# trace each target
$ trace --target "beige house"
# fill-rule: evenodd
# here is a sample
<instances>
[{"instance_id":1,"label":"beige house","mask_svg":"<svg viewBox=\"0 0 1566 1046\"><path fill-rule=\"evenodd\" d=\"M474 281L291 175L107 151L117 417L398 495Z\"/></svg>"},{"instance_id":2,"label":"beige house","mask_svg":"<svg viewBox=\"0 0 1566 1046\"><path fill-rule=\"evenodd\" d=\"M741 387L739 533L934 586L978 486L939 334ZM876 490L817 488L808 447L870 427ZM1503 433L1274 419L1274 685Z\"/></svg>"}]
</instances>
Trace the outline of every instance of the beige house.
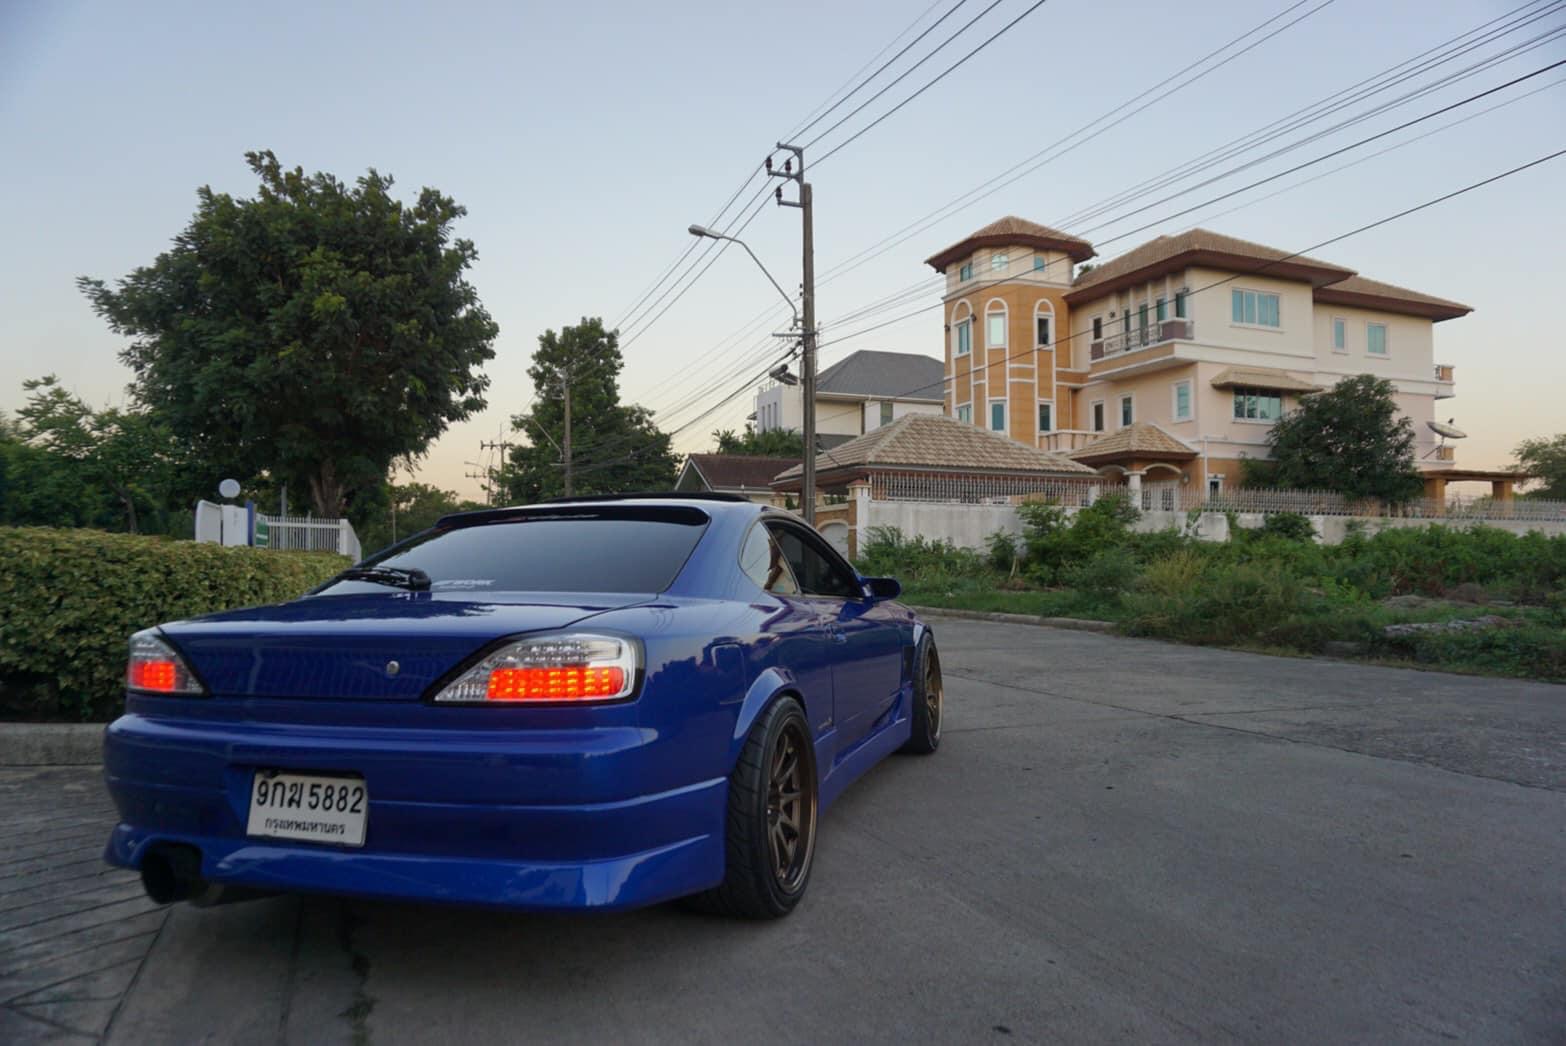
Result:
<instances>
[{"instance_id":1,"label":"beige house","mask_svg":"<svg viewBox=\"0 0 1566 1046\"><path fill-rule=\"evenodd\" d=\"M948 414L1041 449L1066 453L1107 473L1202 484L1209 491L1238 483L1242 459L1267 456L1266 431L1301 397L1351 375L1369 373L1392 381L1400 408L1416 424L1418 461L1433 495L1444 489L1443 476L1470 478L1425 423L1437 418L1437 401L1453 395L1453 368L1435 363L1434 325L1470 313L1467 305L1359 276L1351 269L1202 229L1154 239L1097 267L1076 271L1095 251L1088 242L1013 216L985 227L927 261L947 277L944 300ZM1161 456L1149 459L1144 451L1156 445Z\"/></svg>"},{"instance_id":2,"label":"beige house","mask_svg":"<svg viewBox=\"0 0 1566 1046\"><path fill-rule=\"evenodd\" d=\"M816 420L819 446L832 447L910 414L942 414L943 407L942 389L944 373L941 361L930 356L862 349L821 370L817 377ZM785 382L770 377L757 392L754 412L749 419L759 433L776 429L803 431L803 396L796 378Z\"/></svg>"}]
</instances>

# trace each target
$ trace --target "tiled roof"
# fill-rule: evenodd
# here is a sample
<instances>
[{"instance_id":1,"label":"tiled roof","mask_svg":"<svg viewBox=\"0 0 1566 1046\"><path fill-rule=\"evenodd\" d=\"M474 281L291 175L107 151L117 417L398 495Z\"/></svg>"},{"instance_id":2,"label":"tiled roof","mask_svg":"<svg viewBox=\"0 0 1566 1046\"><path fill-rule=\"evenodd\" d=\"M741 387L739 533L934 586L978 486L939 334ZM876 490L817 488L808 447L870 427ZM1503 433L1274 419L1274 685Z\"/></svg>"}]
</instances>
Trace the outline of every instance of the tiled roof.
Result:
<instances>
[{"instance_id":1,"label":"tiled roof","mask_svg":"<svg viewBox=\"0 0 1566 1046\"><path fill-rule=\"evenodd\" d=\"M816 463L818 473L875 467L939 468L973 472L1068 474L1092 473L1090 469L1062 455L1039 450L944 415L908 415L818 456ZM779 474L778 480L799 477L803 468L797 465Z\"/></svg>"},{"instance_id":2,"label":"tiled roof","mask_svg":"<svg viewBox=\"0 0 1566 1046\"><path fill-rule=\"evenodd\" d=\"M1222 388L1239 386L1305 394L1321 391L1321 386L1279 369L1250 367L1229 367L1213 377L1210 383L1214 388Z\"/></svg>"},{"instance_id":3,"label":"tiled roof","mask_svg":"<svg viewBox=\"0 0 1566 1046\"><path fill-rule=\"evenodd\" d=\"M1315 301L1350 305L1427 317L1437 321L1460 317L1473 311L1471 306L1394 285L1355 275L1314 290Z\"/></svg>"},{"instance_id":4,"label":"tiled roof","mask_svg":"<svg viewBox=\"0 0 1566 1046\"><path fill-rule=\"evenodd\" d=\"M718 491L748 489L767 490L772 479L785 469L799 464L799 459L761 456L718 454L690 454L686 465L695 469L710 488Z\"/></svg>"},{"instance_id":5,"label":"tiled roof","mask_svg":"<svg viewBox=\"0 0 1566 1046\"><path fill-rule=\"evenodd\" d=\"M1197 450L1153 423L1138 422L1104 436L1083 448L1070 452L1069 456L1079 461L1103 462L1117 458L1134 458L1138 457L1187 459L1196 456Z\"/></svg>"},{"instance_id":6,"label":"tiled roof","mask_svg":"<svg viewBox=\"0 0 1566 1046\"><path fill-rule=\"evenodd\" d=\"M929 258L926 262L938 271L944 272L949 265L982 247L1016 245L1063 251L1076 262L1085 261L1096 253L1091 243L1067 233L1015 216L1007 216L985 226Z\"/></svg>"},{"instance_id":7,"label":"tiled roof","mask_svg":"<svg viewBox=\"0 0 1566 1046\"><path fill-rule=\"evenodd\" d=\"M872 398L922 400L940 403L943 399L944 365L942 360L919 354L860 350L818 373L817 394L864 396Z\"/></svg>"},{"instance_id":8,"label":"tiled roof","mask_svg":"<svg viewBox=\"0 0 1566 1046\"><path fill-rule=\"evenodd\" d=\"M1167 272L1193 265L1203 265L1261 273L1279 278L1306 280L1316 286L1338 282L1353 275L1353 270L1315 259L1203 229L1197 228L1172 236L1160 236L1078 276L1066 298L1069 303L1088 301L1133 283L1142 282Z\"/></svg>"}]
</instances>

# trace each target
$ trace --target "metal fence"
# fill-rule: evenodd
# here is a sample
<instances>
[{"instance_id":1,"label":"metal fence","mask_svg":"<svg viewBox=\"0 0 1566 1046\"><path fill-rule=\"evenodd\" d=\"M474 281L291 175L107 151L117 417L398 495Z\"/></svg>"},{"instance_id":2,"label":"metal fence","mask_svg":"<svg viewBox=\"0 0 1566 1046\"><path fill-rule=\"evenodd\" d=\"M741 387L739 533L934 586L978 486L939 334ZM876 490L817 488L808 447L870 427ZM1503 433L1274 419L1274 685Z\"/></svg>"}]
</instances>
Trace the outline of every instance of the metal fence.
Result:
<instances>
[{"instance_id":1,"label":"metal fence","mask_svg":"<svg viewBox=\"0 0 1566 1046\"><path fill-rule=\"evenodd\" d=\"M1500 500L1487 497L1448 496L1445 500L1421 498L1399 503L1349 498L1332 491L1299 489L1227 488L1211 493L1198 485L1173 482L1145 482L1133 493L1123 481L1098 476L1081 478L888 472L870 475L872 500L962 504L1015 504L1027 501L1045 501L1078 508L1110 494L1131 494L1144 511L1223 512L1264 514L1293 513L1309 516L1323 516L1566 523L1566 502L1531 499Z\"/></svg>"},{"instance_id":2,"label":"metal fence","mask_svg":"<svg viewBox=\"0 0 1566 1046\"><path fill-rule=\"evenodd\" d=\"M258 518L266 522L268 529L268 547L279 550L334 552L349 556L356 562L361 558L360 544L351 524L345 519L324 519L312 517L278 516L258 513Z\"/></svg>"},{"instance_id":3,"label":"metal fence","mask_svg":"<svg viewBox=\"0 0 1566 1046\"><path fill-rule=\"evenodd\" d=\"M903 472L875 472L870 477L872 499L880 501L914 501L975 504L1006 504L1024 501L1052 501L1069 506L1087 505L1104 493L1125 490L1123 482L1096 476L1085 476L1081 479L1042 476Z\"/></svg>"},{"instance_id":4,"label":"metal fence","mask_svg":"<svg viewBox=\"0 0 1566 1046\"><path fill-rule=\"evenodd\" d=\"M1350 499L1336 492L1317 490L1251 488L1230 488L1210 493L1197 487L1172 484L1144 484L1141 500L1143 510L1161 510L1254 513L1293 513L1310 516L1468 520L1483 521L1566 522L1566 502L1529 499L1501 500L1488 497L1449 496L1445 499L1417 498L1406 502L1390 503L1372 499Z\"/></svg>"}]
</instances>

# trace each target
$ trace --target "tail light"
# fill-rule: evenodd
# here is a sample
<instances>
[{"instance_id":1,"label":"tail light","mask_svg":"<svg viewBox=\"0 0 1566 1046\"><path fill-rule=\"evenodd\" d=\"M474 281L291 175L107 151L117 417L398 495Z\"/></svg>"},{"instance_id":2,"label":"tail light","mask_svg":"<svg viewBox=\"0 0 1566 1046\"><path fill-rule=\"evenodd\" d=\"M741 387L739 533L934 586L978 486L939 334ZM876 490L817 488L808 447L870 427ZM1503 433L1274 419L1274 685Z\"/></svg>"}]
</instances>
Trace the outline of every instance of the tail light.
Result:
<instances>
[{"instance_id":1,"label":"tail light","mask_svg":"<svg viewBox=\"0 0 1566 1046\"><path fill-rule=\"evenodd\" d=\"M639 648L631 641L613 636L589 634L566 634L518 640L491 653L437 693L433 700L443 703L566 703L612 701L627 697L634 691L640 664Z\"/></svg>"},{"instance_id":2,"label":"tail light","mask_svg":"<svg viewBox=\"0 0 1566 1046\"><path fill-rule=\"evenodd\" d=\"M125 687L134 691L176 695L201 695L205 693L204 688L178 654L170 645L149 632L135 634L130 641Z\"/></svg>"}]
</instances>

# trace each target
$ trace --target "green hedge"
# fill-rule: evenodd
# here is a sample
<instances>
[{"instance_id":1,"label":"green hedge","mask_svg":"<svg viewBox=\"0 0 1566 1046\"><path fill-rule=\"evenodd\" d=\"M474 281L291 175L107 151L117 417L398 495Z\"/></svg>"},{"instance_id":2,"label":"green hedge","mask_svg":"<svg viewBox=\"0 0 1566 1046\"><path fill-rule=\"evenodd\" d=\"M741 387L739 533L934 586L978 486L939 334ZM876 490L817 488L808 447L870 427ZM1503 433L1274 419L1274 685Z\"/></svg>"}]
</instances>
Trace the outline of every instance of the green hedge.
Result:
<instances>
[{"instance_id":1,"label":"green hedge","mask_svg":"<svg viewBox=\"0 0 1566 1046\"><path fill-rule=\"evenodd\" d=\"M0 718L88 721L112 718L121 708L126 641L133 632L163 622L238 607L279 602L297 597L348 565L346 558L331 554L275 552L82 529L0 528Z\"/></svg>"}]
</instances>

